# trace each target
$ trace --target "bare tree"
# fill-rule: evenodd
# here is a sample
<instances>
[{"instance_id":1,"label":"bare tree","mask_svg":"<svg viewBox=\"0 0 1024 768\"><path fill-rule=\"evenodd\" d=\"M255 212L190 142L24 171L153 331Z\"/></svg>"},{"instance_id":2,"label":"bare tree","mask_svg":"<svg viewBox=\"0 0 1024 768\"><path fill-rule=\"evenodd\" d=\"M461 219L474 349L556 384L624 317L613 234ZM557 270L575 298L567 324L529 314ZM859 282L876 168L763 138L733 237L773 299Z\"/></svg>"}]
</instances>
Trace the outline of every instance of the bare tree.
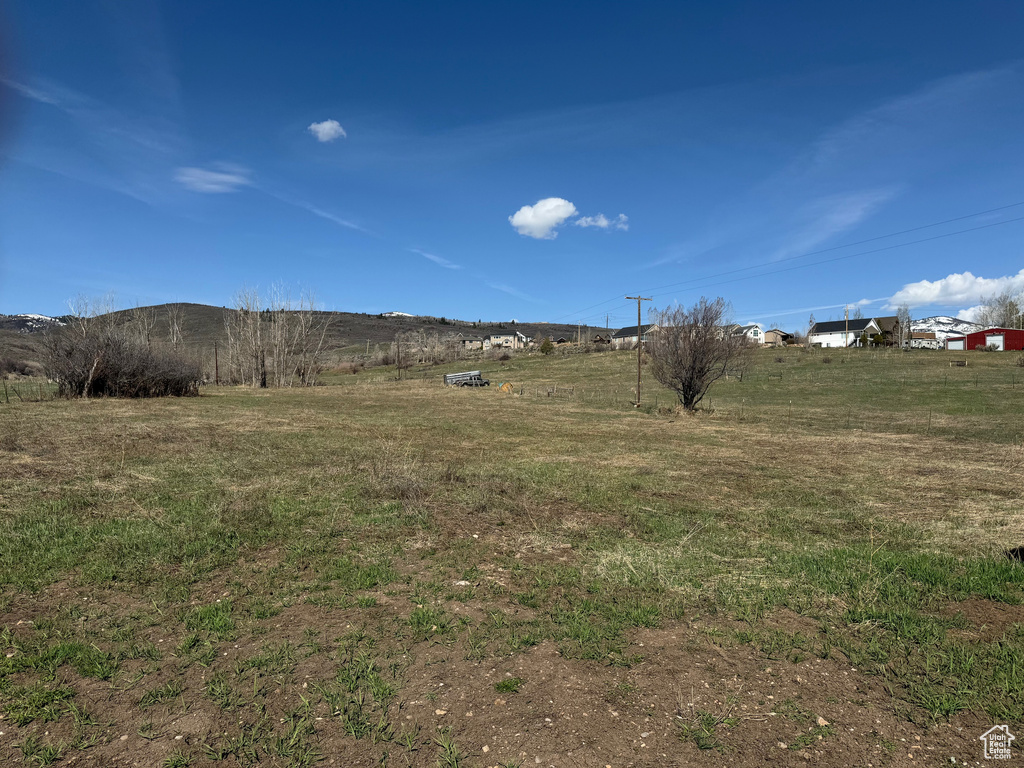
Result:
<instances>
[{"instance_id":1,"label":"bare tree","mask_svg":"<svg viewBox=\"0 0 1024 768\"><path fill-rule=\"evenodd\" d=\"M1024 306L1024 293L1014 293L1009 288L1000 293L989 297L982 297L981 306L975 322L987 327L1001 327L1018 328L1022 327Z\"/></svg>"},{"instance_id":2,"label":"bare tree","mask_svg":"<svg viewBox=\"0 0 1024 768\"><path fill-rule=\"evenodd\" d=\"M130 310L130 320L140 340L144 342L147 348L152 348L152 339L153 333L157 320L157 314L156 307L152 306L142 307L137 305Z\"/></svg>"},{"instance_id":3,"label":"bare tree","mask_svg":"<svg viewBox=\"0 0 1024 768\"><path fill-rule=\"evenodd\" d=\"M114 300L113 295L109 293L99 298L91 298L83 294L80 294L68 301L69 312L68 319L68 325L76 335L85 338L96 325L111 325L114 308Z\"/></svg>"},{"instance_id":4,"label":"bare tree","mask_svg":"<svg viewBox=\"0 0 1024 768\"><path fill-rule=\"evenodd\" d=\"M173 348L177 348L181 344L183 337L182 328L184 317L184 307L182 304L175 302L166 305L170 343Z\"/></svg>"},{"instance_id":5,"label":"bare tree","mask_svg":"<svg viewBox=\"0 0 1024 768\"><path fill-rule=\"evenodd\" d=\"M702 296L697 303L690 307L677 306L660 312L651 311L659 330L651 334L647 349L651 362L651 372L660 383L675 391L684 409L691 411L695 409L713 383L726 374L729 369L743 363L750 347L744 335L735 336L725 331L729 305L721 298L710 300Z\"/></svg>"},{"instance_id":6,"label":"bare tree","mask_svg":"<svg viewBox=\"0 0 1024 768\"><path fill-rule=\"evenodd\" d=\"M229 380L255 387L275 386L314 385L321 370L331 315L317 309L315 297L311 292L304 293L296 302L283 286L275 286L271 290L266 308L257 289L245 288L236 295L234 312L225 315L225 331L227 338L226 360Z\"/></svg>"},{"instance_id":7,"label":"bare tree","mask_svg":"<svg viewBox=\"0 0 1024 768\"><path fill-rule=\"evenodd\" d=\"M897 338L894 340L900 349L904 349L909 348L912 330L912 317L910 311L909 305L904 303L897 308Z\"/></svg>"},{"instance_id":8,"label":"bare tree","mask_svg":"<svg viewBox=\"0 0 1024 768\"><path fill-rule=\"evenodd\" d=\"M244 288L237 293L234 300L234 312L225 315L225 329L228 341L227 360L229 380L256 387L266 385L265 355L263 345L260 298L257 290L252 288Z\"/></svg>"}]
</instances>

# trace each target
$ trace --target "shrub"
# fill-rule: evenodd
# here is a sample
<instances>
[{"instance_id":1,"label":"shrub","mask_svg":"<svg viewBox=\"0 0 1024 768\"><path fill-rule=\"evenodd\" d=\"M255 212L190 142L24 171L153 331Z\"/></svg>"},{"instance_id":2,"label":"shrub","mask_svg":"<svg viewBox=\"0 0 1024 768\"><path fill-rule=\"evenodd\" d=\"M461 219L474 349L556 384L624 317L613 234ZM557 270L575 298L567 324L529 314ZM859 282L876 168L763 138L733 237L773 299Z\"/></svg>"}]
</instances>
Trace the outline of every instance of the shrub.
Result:
<instances>
[{"instance_id":1,"label":"shrub","mask_svg":"<svg viewBox=\"0 0 1024 768\"><path fill-rule=\"evenodd\" d=\"M57 383L59 395L65 397L147 397L196 395L202 378L200 365L178 350L168 347L155 347L125 327L94 323L83 327L85 332L75 332L65 329L56 330L47 338L45 368L47 376Z\"/></svg>"},{"instance_id":2,"label":"shrub","mask_svg":"<svg viewBox=\"0 0 1024 768\"><path fill-rule=\"evenodd\" d=\"M554 348L554 344L550 338L545 338L540 346L539 350L542 354L549 355L553 352Z\"/></svg>"}]
</instances>

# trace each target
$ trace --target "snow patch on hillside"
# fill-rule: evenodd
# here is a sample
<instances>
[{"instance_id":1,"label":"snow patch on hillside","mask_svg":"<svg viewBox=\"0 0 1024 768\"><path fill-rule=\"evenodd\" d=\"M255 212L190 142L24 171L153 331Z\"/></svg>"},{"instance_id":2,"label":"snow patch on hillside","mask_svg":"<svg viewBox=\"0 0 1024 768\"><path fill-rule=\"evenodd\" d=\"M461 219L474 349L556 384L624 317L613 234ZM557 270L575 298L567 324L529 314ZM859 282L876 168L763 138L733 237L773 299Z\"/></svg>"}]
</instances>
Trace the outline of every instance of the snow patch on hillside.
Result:
<instances>
[{"instance_id":1,"label":"snow patch on hillside","mask_svg":"<svg viewBox=\"0 0 1024 768\"><path fill-rule=\"evenodd\" d=\"M0 314L0 328L16 331L22 333L29 333L44 330L52 326L62 326L66 323L58 318L32 313L9 315Z\"/></svg>"},{"instance_id":2,"label":"snow patch on hillside","mask_svg":"<svg viewBox=\"0 0 1024 768\"><path fill-rule=\"evenodd\" d=\"M980 325L949 316L935 316L912 321L911 326L912 332L919 333L935 333L937 341L944 343L949 337L960 336L982 329Z\"/></svg>"}]
</instances>

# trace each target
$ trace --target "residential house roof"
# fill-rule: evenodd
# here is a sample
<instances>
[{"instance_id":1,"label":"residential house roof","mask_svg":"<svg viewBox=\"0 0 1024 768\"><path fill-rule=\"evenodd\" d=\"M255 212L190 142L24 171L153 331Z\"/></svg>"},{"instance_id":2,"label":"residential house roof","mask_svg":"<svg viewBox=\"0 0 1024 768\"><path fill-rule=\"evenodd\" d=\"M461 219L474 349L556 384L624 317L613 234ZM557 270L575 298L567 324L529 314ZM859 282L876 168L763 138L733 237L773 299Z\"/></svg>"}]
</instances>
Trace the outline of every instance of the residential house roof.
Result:
<instances>
[{"instance_id":1,"label":"residential house roof","mask_svg":"<svg viewBox=\"0 0 1024 768\"><path fill-rule=\"evenodd\" d=\"M627 326L616 332L612 337L613 339L636 338L637 334L637 326ZM639 329L642 336L657 325L655 324L647 324L645 325L640 325Z\"/></svg>"},{"instance_id":2,"label":"residential house roof","mask_svg":"<svg viewBox=\"0 0 1024 768\"><path fill-rule=\"evenodd\" d=\"M873 322L874 318L862 318L856 319L852 318L847 321L846 320L819 322L811 329L810 334L834 333L847 331L854 333L863 331Z\"/></svg>"},{"instance_id":3,"label":"residential house roof","mask_svg":"<svg viewBox=\"0 0 1024 768\"><path fill-rule=\"evenodd\" d=\"M899 323L898 316L875 317L874 320L883 333L892 334Z\"/></svg>"}]
</instances>

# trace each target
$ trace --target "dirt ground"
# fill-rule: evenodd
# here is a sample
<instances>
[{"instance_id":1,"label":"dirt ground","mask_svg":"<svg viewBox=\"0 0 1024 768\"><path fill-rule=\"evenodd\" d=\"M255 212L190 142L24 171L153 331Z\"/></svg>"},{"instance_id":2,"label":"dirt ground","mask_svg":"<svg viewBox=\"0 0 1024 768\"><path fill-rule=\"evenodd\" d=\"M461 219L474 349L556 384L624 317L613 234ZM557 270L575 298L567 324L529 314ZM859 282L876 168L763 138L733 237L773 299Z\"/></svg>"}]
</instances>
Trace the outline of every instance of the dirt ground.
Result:
<instances>
[{"instance_id":1,"label":"dirt ground","mask_svg":"<svg viewBox=\"0 0 1024 768\"><path fill-rule=\"evenodd\" d=\"M980 735L994 724L969 714L929 725L911 723L879 678L851 667L839 654L826 660L812 656L798 663L770 658L753 646L715 642L732 629L727 620L698 620L634 632L624 657L638 659L632 666L608 666L600 662L565 659L550 641L504 658L469 661L461 641L421 641L401 661L401 690L388 712L395 729L423 735L413 749L351 737L312 687L334 672L328 654L300 659L289 673L270 677L267 716L276 726L302 697L316 702L313 740L323 766L521 766L638 768L713 764L727 766L835 766L840 768L924 765L985 765ZM200 694L213 671L256 652L263 641L259 636L217 645L217 663L176 671L172 649L180 640L157 625L148 639L169 653L160 670L146 675L147 690L176 677L191 695L144 709L137 707L141 690L122 683L142 661L129 662L115 683L80 677L65 667L57 675L77 689L75 703L93 715L95 745L65 754L60 764L80 766L162 766L175 751L191 754L193 766L256 764L246 758L208 759L203 746L235 732L251 712L221 709ZM316 627L326 638L349 633L360 616L354 611L325 610L304 604L287 609L266 624L276 637L299 643L305 628ZM65 718L56 723L19 728L0 719L0 762L5 765L24 764L17 745L32 731L45 741L72 737L72 724ZM963 611L980 633L1019 617L1016 609L974 600ZM1 620L19 631L31 626L34 598L25 596ZM814 633L814 623L787 612L767 620L768 627ZM462 759L441 763L434 736L448 728ZM495 683L515 677L523 682L517 692L496 693ZM258 765L284 765L282 758L262 754ZM701 747L691 734L709 724ZM473 614L472 604L450 607Z\"/></svg>"}]
</instances>

